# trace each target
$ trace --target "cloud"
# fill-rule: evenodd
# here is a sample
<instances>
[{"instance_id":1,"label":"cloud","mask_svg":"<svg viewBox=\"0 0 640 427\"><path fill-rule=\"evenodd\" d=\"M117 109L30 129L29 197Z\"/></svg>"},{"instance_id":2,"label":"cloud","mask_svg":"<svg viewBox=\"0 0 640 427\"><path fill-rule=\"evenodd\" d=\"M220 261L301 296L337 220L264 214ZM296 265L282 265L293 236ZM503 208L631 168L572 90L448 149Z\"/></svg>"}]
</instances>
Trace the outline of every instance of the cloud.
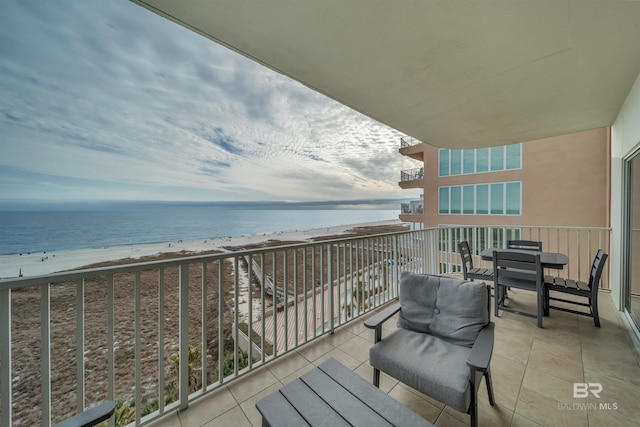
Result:
<instances>
[{"instance_id":1,"label":"cloud","mask_svg":"<svg viewBox=\"0 0 640 427\"><path fill-rule=\"evenodd\" d=\"M209 125L205 125L199 129L195 130L195 134L210 142L215 146L230 154L239 155L242 153L242 149L238 147L237 141L232 137L226 134L222 128L218 127L211 129Z\"/></svg>"},{"instance_id":2,"label":"cloud","mask_svg":"<svg viewBox=\"0 0 640 427\"><path fill-rule=\"evenodd\" d=\"M0 177L3 183L0 198L100 199L199 200L332 200L407 196L397 186L398 171L416 166L415 162L396 153L401 134L254 62L127 1L84 1L28 2L8 0L0 17L0 132L3 140L0 150Z\"/></svg>"}]
</instances>

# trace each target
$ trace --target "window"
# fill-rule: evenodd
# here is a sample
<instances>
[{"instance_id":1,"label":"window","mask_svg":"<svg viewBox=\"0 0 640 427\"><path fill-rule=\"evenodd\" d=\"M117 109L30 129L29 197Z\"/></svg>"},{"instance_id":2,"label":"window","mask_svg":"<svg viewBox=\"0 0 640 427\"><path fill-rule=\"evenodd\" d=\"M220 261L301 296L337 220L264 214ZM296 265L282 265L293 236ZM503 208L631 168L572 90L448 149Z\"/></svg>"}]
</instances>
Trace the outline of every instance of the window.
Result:
<instances>
[{"instance_id":1,"label":"window","mask_svg":"<svg viewBox=\"0 0 640 427\"><path fill-rule=\"evenodd\" d=\"M459 186L439 187L438 211L440 214L493 215L520 215L522 203L521 190L521 182L502 182L500 183L488 183Z\"/></svg>"},{"instance_id":2,"label":"window","mask_svg":"<svg viewBox=\"0 0 640 427\"><path fill-rule=\"evenodd\" d=\"M476 214L489 214L489 186L486 184L481 184L476 186Z\"/></svg>"},{"instance_id":3,"label":"window","mask_svg":"<svg viewBox=\"0 0 640 427\"><path fill-rule=\"evenodd\" d=\"M439 176L449 176L449 154L450 150L446 149L440 149L439 152Z\"/></svg>"},{"instance_id":4,"label":"window","mask_svg":"<svg viewBox=\"0 0 640 427\"><path fill-rule=\"evenodd\" d=\"M460 175L462 172L462 150L458 149L450 150L450 175Z\"/></svg>"},{"instance_id":5,"label":"window","mask_svg":"<svg viewBox=\"0 0 640 427\"><path fill-rule=\"evenodd\" d=\"M520 182L512 182L506 184L506 214L511 215L520 214L520 209L521 203L520 199L521 195Z\"/></svg>"},{"instance_id":6,"label":"window","mask_svg":"<svg viewBox=\"0 0 640 427\"><path fill-rule=\"evenodd\" d=\"M440 187L439 190L439 213L442 214L448 214L449 212L449 187Z\"/></svg>"},{"instance_id":7,"label":"window","mask_svg":"<svg viewBox=\"0 0 640 427\"><path fill-rule=\"evenodd\" d=\"M506 169L517 169L521 168L521 144L513 144L505 147L506 149Z\"/></svg>"},{"instance_id":8,"label":"window","mask_svg":"<svg viewBox=\"0 0 640 427\"><path fill-rule=\"evenodd\" d=\"M475 171L475 150L463 150L463 174L473 174Z\"/></svg>"},{"instance_id":9,"label":"window","mask_svg":"<svg viewBox=\"0 0 640 427\"><path fill-rule=\"evenodd\" d=\"M508 240L518 240L522 238L521 229L517 228L492 228L492 247L497 248L505 248Z\"/></svg>"},{"instance_id":10,"label":"window","mask_svg":"<svg viewBox=\"0 0 640 427\"><path fill-rule=\"evenodd\" d=\"M450 187L450 214L461 214L461 187L459 186Z\"/></svg>"},{"instance_id":11,"label":"window","mask_svg":"<svg viewBox=\"0 0 640 427\"><path fill-rule=\"evenodd\" d=\"M522 167L522 162L521 143L504 146L500 146L488 148L470 149L441 149L438 151L439 159L439 176L447 176L480 173L492 171L497 171L518 169Z\"/></svg>"},{"instance_id":12,"label":"window","mask_svg":"<svg viewBox=\"0 0 640 427\"><path fill-rule=\"evenodd\" d=\"M490 210L492 215L500 214L498 215L504 214L504 193L503 188L504 190L504 184L500 183L498 184L491 184L490 188L491 190L491 194L490 198L491 202L491 208Z\"/></svg>"},{"instance_id":13,"label":"window","mask_svg":"<svg viewBox=\"0 0 640 427\"><path fill-rule=\"evenodd\" d=\"M490 165L491 167L491 171L497 171L504 170L504 146L500 146L498 147L491 147L490 152L491 157L491 161Z\"/></svg>"},{"instance_id":14,"label":"window","mask_svg":"<svg viewBox=\"0 0 640 427\"><path fill-rule=\"evenodd\" d=\"M447 242L451 239L448 239L448 230L449 229L443 228L439 230L439 239L438 237L439 244L439 250L442 252L447 251Z\"/></svg>"},{"instance_id":15,"label":"window","mask_svg":"<svg viewBox=\"0 0 640 427\"><path fill-rule=\"evenodd\" d=\"M457 273L461 272L461 265L459 264L446 263L440 262L439 265L439 274L446 274Z\"/></svg>"},{"instance_id":16,"label":"window","mask_svg":"<svg viewBox=\"0 0 640 427\"><path fill-rule=\"evenodd\" d=\"M506 240L521 239L521 228L506 227L482 226L465 227L447 224L439 226L439 251L445 253L454 254L458 254L458 249L457 245L464 240L468 241L473 255L479 255L481 251L489 247L494 247L501 248L506 246Z\"/></svg>"},{"instance_id":17,"label":"window","mask_svg":"<svg viewBox=\"0 0 640 427\"><path fill-rule=\"evenodd\" d=\"M463 214L475 214L475 196L474 194L475 186L471 185L467 185L463 187Z\"/></svg>"},{"instance_id":18,"label":"window","mask_svg":"<svg viewBox=\"0 0 640 427\"><path fill-rule=\"evenodd\" d=\"M476 149L476 172L487 172L489 169L489 148Z\"/></svg>"}]
</instances>

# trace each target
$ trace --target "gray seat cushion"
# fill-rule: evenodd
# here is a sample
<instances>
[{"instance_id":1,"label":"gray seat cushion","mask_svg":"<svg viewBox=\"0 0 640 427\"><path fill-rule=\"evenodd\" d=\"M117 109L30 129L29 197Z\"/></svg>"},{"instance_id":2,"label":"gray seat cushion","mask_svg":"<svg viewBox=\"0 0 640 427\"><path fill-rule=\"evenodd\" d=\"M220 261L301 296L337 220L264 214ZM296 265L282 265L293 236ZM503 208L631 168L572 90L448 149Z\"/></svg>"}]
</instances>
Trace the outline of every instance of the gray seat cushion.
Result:
<instances>
[{"instance_id":1,"label":"gray seat cushion","mask_svg":"<svg viewBox=\"0 0 640 427\"><path fill-rule=\"evenodd\" d=\"M480 282L472 282L451 278L402 272L401 277L399 296L401 310L398 322L398 327L434 335L454 344L471 347L475 341L481 329L489 322L488 303L488 292L485 284Z\"/></svg>"},{"instance_id":2,"label":"gray seat cushion","mask_svg":"<svg viewBox=\"0 0 640 427\"><path fill-rule=\"evenodd\" d=\"M434 336L405 329L399 328L370 348L370 365L386 373L417 390L438 400L461 412L467 412L470 404L470 370L466 363L471 348L456 345Z\"/></svg>"}]
</instances>

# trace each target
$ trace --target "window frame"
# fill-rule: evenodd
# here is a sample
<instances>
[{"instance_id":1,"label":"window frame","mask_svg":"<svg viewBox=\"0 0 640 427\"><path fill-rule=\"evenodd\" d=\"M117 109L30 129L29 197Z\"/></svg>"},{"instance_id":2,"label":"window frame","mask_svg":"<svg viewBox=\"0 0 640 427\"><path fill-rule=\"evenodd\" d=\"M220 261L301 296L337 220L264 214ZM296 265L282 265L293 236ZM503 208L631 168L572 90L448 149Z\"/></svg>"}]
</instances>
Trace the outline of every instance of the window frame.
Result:
<instances>
[{"instance_id":1,"label":"window frame","mask_svg":"<svg viewBox=\"0 0 640 427\"><path fill-rule=\"evenodd\" d=\"M438 201L437 203L438 215L470 215L505 216L522 216L523 210L522 181L506 181L502 182L492 182L443 186L438 187ZM507 190L509 187L514 188L513 185L517 186L518 192L517 208L517 213L508 213L508 207L516 203L507 204ZM486 204L487 208L487 213L478 213L478 187L486 188L487 196ZM500 201L501 205L501 213L496 213L492 206L494 189L497 189L498 185L501 189ZM473 213L465 212L465 191L469 196L468 192L469 188L473 188ZM452 212L454 194L458 199L460 212ZM447 199L446 206L442 197L446 194Z\"/></svg>"},{"instance_id":2,"label":"window frame","mask_svg":"<svg viewBox=\"0 0 640 427\"><path fill-rule=\"evenodd\" d=\"M507 171L522 169L523 160L522 155L522 142L506 145L482 148L466 149L446 149L442 148L438 150L438 177L444 177ZM494 157L492 153L501 151L501 166L493 165ZM477 153L481 150L487 153L486 164L479 167L479 160L482 156ZM472 171L467 171L464 159L473 156L473 164ZM518 155L517 164L510 165L509 158L509 154L513 155L517 151Z\"/></svg>"}]
</instances>

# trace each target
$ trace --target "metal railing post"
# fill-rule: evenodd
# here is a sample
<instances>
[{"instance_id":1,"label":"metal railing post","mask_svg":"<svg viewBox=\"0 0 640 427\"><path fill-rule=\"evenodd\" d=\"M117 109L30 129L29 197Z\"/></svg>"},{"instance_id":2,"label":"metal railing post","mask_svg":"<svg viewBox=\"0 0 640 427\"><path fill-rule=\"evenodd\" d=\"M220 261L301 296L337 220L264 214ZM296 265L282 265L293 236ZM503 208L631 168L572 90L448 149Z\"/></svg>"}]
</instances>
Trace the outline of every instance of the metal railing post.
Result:
<instances>
[{"instance_id":1,"label":"metal railing post","mask_svg":"<svg viewBox=\"0 0 640 427\"><path fill-rule=\"evenodd\" d=\"M288 250L282 251L283 255L283 285L282 283L284 301L283 316L284 338L284 353L288 352L289 346L289 333L288 304L289 300L288 287L288 264L287 262ZM277 254L277 251L274 255L274 258Z\"/></svg>"},{"instance_id":2,"label":"metal railing post","mask_svg":"<svg viewBox=\"0 0 640 427\"><path fill-rule=\"evenodd\" d=\"M328 311L329 333L332 334L334 333L334 321L333 294L332 255L332 245L328 243L327 248L327 272L328 294Z\"/></svg>"},{"instance_id":3,"label":"metal railing post","mask_svg":"<svg viewBox=\"0 0 640 427\"><path fill-rule=\"evenodd\" d=\"M297 348L299 344L299 334L300 336L299 327L298 298L298 263L297 261L298 257L298 253L297 249L293 249L293 290L294 296L293 294L294 322L295 325L294 330L294 344ZM251 304L249 304L249 312L251 312ZM251 295L250 291L248 295ZM251 298L248 299L251 301Z\"/></svg>"},{"instance_id":4,"label":"metal railing post","mask_svg":"<svg viewBox=\"0 0 640 427\"><path fill-rule=\"evenodd\" d=\"M189 342L188 334L189 328L189 281L188 277L189 269L189 264L180 264L179 269L179 390L180 410L187 409L189 401L188 397L189 392L188 352Z\"/></svg>"},{"instance_id":5,"label":"metal railing post","mask_svg":"<svg viewBox=\"0 0 640 427\"><path fill-rule=\"evenodd\" d=\"M493 240L493 228L490 226L486 228L487 232L487 238L486 236L487 246L488 248L492 248L494 247Z\"/></svg>"},{"instance_id":6,"label":"metal railing post","mask_svg":"<svg viewBox=\"0 0 640 427\"><path fill-rule=\"evenodd\" d=\"M0 425L7 426L12 425L12 373L11 330L11 289L0 289L0 361L1 359L0 370L1 385L0 392Z\"/></svg>"},{"instance_id":7,"label":"metal railing post","mask_svg":"<svg viewBox=\"0 0 640 427\"><path fill-rule=\"evenodd\" d=\"M157 319L158 323L158 377L159 382L158 385L159 397L158 401L160 414L164 412L165 402L165 358L164 356L165 328L164 324L165 320L164 299L165 301L164 268L161 268L158 273L158 315Z\"/></svg>"},{"instance_id":8,"label":"metal railing post","mask_svg":"<svg viewBox=\"0 0 640 427\"><path fill-rule=\"evenodd\" d=\"M51 333L50 310L50 283L42 283L41 288L40 304L41 312L41 374L42 416L42 425L45 427L49 426L51 422Z\"/></svg>"},{"instance_id":9,"label":"metal railing post","mask_svg":"<svg viewBox=\"0 0 640 427\"><path fill-rule=\"evenodd\" d=\"M239 319L238 315L239 309L238 305L239 287L239 278L240 274L239 265L239 257L235 256L233 259L233 269L234 273L233 288L234 295L233 302L233 324L232 335L234 346L233 350L234 368L234 375L237 375L239 368L239 350L241 351L239 344L238 335ZM275 291L275 282L274 284L274 293Z\"/></svg>"},{"instance_id":10,"label":"metal railing post","mask_svg":"<svg viewBox=\"0 0 640 427\"><path fill-rule=\"evenodd\" d=\"M278 312L277 308L278 306L277 289L278 285L277 274L277 265L276 261L277 255L276 251L271 252L271 264L272 286L273 290L272 301L273 301L272 306L273 335L273 356L275 357L279 354L278 339Z\"/></svg>"},{"instance_id":11,"label":"metal railing post","mask_svg":"<svg viewBox=\"0 0 640 427\"><path fill-rule=\"evenodd\" d=\"M308 299L307 284L308 280L307 279L307 250L305 247L302 251L302 256L303 284L304 306L304 342L308 341L309 326L308 328L309 323L308 316L308 303L309 297Z\"/></svg>"},{"instance_id":12,"label":"metal railing post","mask_svg":"<svg viewBox=\"0 0 640 427\"><path fill-rule=\"evenodd\" d=\"M207 350L207 328L208 320L207 299L208 287L206 262L202 262L201 267L201 323L201 341L200 345L201 353L201 375L202 393L206 392L207 386L207 356L206 358ZM249 345L249 355L251 355L251 348Z\"/></svg>"},{"instance_id":13,"label":"metal railing post","mask_svg":"<svg viewBox=\"0 0 640 427\"><path fill-rule=\"evenodd\" d=\"M110 275L107 280L107 361L107 399L115 401L115 345L114 341L115 333L115 299L114 280L113 275ZM113 427L115 423L113 416L108 423L109 427ZM159 402L163 402L161 398Z\"/></svg>"},{"instance_id":14,"label":"metal railing post","mask_svg":"<svg viewBox=\"0 0 640 427\"><path fill-rule=\"evenodd\" d=\"M217 332L218 342L218 380L220 384L224 384L224 340L219 337L223 337L224 327L224 316L223 312L224 308L224 261L219 259L218 264L218 290L217 288L218 318ZM264 304L263 306L263 319L264 317ZM263 282L264 284L264 271L263 273Z\"/></svg>"},{"instance_id":15,"label":"metal railing post","mask_svg":"<svg viewBox=\"0 0 640 427\"><path fill-rule=\"evenodd\" d=\"M438 261L437 259L439 247L439 242L437 242L437 238L441 232L439 230L435 230L428 233L428 239L426 238L424 239L423 248L423 252L425 255L425 262L426 260L426 254L431 254L430 258L431 271L429 271L427 265L423 266L422 273L438 273Z\"/></svg>"},{"instance_id":16,"label":"metal railing post","mask_svg":"<svg viewBox=\"0 0 640 427\"><path fill-rule=\"evenodd\" d=\"M76 391L77 401L77 411L81 413L84 409L85 397L85 380L84 357L84 279L81 279L76 282L76 377L77 387Z\"/></svg>"},{"instance_id":17,"label":"metal railing post","mask_svg":"<svg viewBox=\"0 0 640 427\"><path fill-rule=\"evenodd\" d=\"M142 380L141 351L142 341L141 324L142 320L141 313L142 309L141 286L142 288L140 270L135 273L134 309L135 328L134 333L134 362L134 375L135 389L134 402L136 408L142 408ZM140 424L142 410L135 410L135 420L136 424Z\"/></svg>"},{"instance_id":18,"label":"metal railing post","mask_svg":"<svg viewBox=\"0 0 640 427\"><path fill-rule=\"evenodd\" d=\"M261 333L261 342L262 354L261 361L264 363L266 359L266 355L264 350L265 346L266 323L265 322L265 287L261 285L260 290L260 305ZM260 267L261 283L265 284L265 274L264 270L265 262L264 254L261 254L260 259ZM251 258L252 262L254 262L252 256Z\"/></svg>"},{"instance_id":19,"label":"metal railing post","mask_svg":"<svg viewBox=\"0 0 640 427\"><path fill-rule=\"evenodd\" d=\"M390 297L394 297L398 295L399 272L400 270L399 254L398 235L394 235L392 242L392 252L393 256L391 258L393 262L391 264L391 293Z\"/></svg>"}]
</instances>

